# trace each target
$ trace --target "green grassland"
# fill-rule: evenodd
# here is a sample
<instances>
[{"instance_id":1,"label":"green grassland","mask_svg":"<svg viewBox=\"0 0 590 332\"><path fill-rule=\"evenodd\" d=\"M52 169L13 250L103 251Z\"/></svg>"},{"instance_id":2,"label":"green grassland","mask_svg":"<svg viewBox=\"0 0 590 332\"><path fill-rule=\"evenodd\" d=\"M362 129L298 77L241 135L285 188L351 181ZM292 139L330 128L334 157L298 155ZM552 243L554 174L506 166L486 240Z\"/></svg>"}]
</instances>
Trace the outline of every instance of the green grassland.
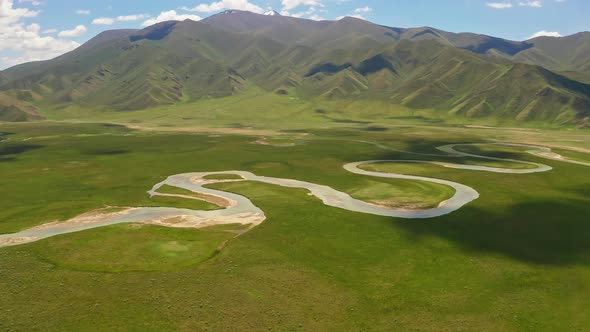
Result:
<instances>
[{"instance_id":1,"label":"green grassland","mask_svg":"<svg viewBox=\"0 0 590 332\"><path fill-rule=\"evenodd\" d=\"M104 272L140 272L174 270L197 264L210 258L217 253L224 242L236 236L235 231L243 230L245 226L241 225L234 225L216 226L199 229L168 228L148 225L132 224L123 224L104 227L85 232L74 233L69 236L58 236L52 241L41 241L33 246L34 254L41 260L61 268L69 270Z\"/></svg>"},{"instance_id":2,"label":"green grassland","mask_svg":"<svg viewBox=\"0 0 590 332\"><path fill-rule=\"evenodd\" d=\"M584 162L590 162L590 156L588 153L584 153L573 151L560 149L556 149L555 152L567 158Z\"/></svg>"},{"instance_id":3,"label":"green grassland","mask_svg":"<svg viewBox=\"0 0 590 332\"><path fill-rule=\"evenodd\" d=\"M476 155L495 158L520 160L520 155L527 150L531 150L531 148L506 146L482 145L461 145L455 147L455 150ZM456 162L477 165L483 165L492 167L496 167L514 169L529 169L534 168L537 166L504 160L492 160L473 157L473 158L467 157L469 158L459 158Z\"/></svg>"},{"instance_id":4,"label":"green grassland","mask_svg":"<svg viewBox=\"0 0 590 332\"><path fill-rule=\"evenodd\" d=\"M452 197L455 192L453 188L446 186L423 181L393 181L393 184L386 181L374 181L370 180L363 184L359 187L351 188L348 191L352 197L380 205L398 208L417 209L424 209L436 207L439 203ZM367 165L362 169L377 170L371 165Z\"/></svg>"},{"instance_id":5,"label":"green grassland","mask_svg":"<svg viewBox=\"0 0 590 332\"><path fill-rule=\"evenodd\" d=\"M205 200L209 197L206 195L199 193L198 193L185 189L168 185L163 185L162 187L158 188L157 193L168 194L181 195L186 196L193 197L200 200Z\"/></svg>"},{"instance_id":6,"label":"green grassland","mask_svg":"<svg viewBox=\"0 0 590 332\"><path fill-rule=\"evenodd\" d=\"M212 175L207 175L203 177L203 179L210 180L236 180L243 179L241 176L233 174L210 174Z\"/></svg>"},{"instance_id":7,"label":"green grassland","mask_svg":"<svg viewBox=\"0 0 590 332\"><path fill-rule=\"evenodd\" d=\"M247 196L267 214L267 221L236 238L245 228L233 225L193 230L131 225L118 225L55 237L24 245L0 249L0 330L129 330L370 330L506 330L529 331L583 330L590 326L590 222L590 175L587 167L538 158L515 149L485 147L487 153L547 164L555 168L547 173L519 175L457 170L426 164L395 163L372 165L382 170L441 178L469 185L478 191L481 197L453 214L427 220L406 220L355 213L326 206L305 191L246 181L210 185ZM435 205L450 194L445 187L431 187L403 180L375 178L351 174L341 167L346 162L379 159L437 159L410 153L440 153L435 148L443 144L500 140L505 141L547 143L560 146L589 147L586 131L533 129L527 130L471 128L445 122L433 124L413 118L370 123L342 122L301 114L300 123L293 108L286 109L294 115L293 122L273 130L272 113L262 115L260 124L246 118L246 114L219 114L222 119L212 118L210 132L198 130L199 119L187 120L195 130L181 132L183 121L163 111L141 125L162 130L133 130L123 126L84 123L99 120L93 115L77 123L42 122L22 124L0 124L0 233L13 232L53 220L63 220L87 211L108 206L140 206L161 204L148 198L146 191L169 175L186 172L244 170L260 175L295 179L328 185L367 200L383 199L390 194ZM302 142L290 147L252 144L262 134ZM215 131L231 121L252 130L255 137ZM120 123L127 123L140 113L121 113ZM380 143L405 152L381 149L360 140ZM353 113L344 105L342 119ZM205 202L194 202L208 209Z\"/></svg>"},{"instance_id":8,"label":"green grassland","mask_svg":"<svg viewBox=\"0 0 590 332\"><path fill-rule=\"evenodd\" d=\"M458 116L450 111L424 107L409 107L398 103L369 97L357 96L335 99L316 98L310 99L302 98L297 95L280 95L254 86L250 86L238 95L220 98L205 98L200 100L160 106L133 111L115 111L98 107L84 107L73 104L41 107L38 111L45 118L50 120L76 122L106 122L161 130L217 128L287 130L318 128L345 128L354 127L363 128L368 131L378 131L382 126L430 125L455 126L460 125L474 125L550 129L562 128L562 124L532 119L525 122L506 117L496 116Z\"/></svg>"},{"instance_id":9,"label":"green grassland","mask_svg":"<svg viewBox=\"0 0 590 332\"><path fill-rule=\"evenodd\" d=\"M168 185L164 185L157 189L157 193L172 194L181 195L199 197L200 194L194 192L186 189L181 188Z\"/></svg>"},{"instance_id":10,"label":"green grassland","mask_svg":"<svg viewBox=\"0 0 590 332\"><path fill-rule=\"evenodd\" d=\"M431 28L395 29L352 18L321 22L234 12L210 17L200 22L165 22L140 30L108 30L74 51L52 60L21 65L0 72L0 234L15 232L48 222L65 220L89 211L113 212L128 207L163 206L207 210L220 208L193 192L165 185L158 192L195 197L148 196L148 190L171 175L186 172L244 170L263 176L294 179L330 186L364 201L401 208L423 209L436 206L454 194L450 187L427 182L370 177L349 173L341 165L362 160L415 160L515 168L533 167L522 163L445 155L435 147L453 143L508 142L549 145L565 157L590 162L590 119L590 67L586 66L589 33L519 42L468 33L455 34ZM446 179L471 186L481 197L451 214L431 219L410 220L362 214L327 206L306 191L247 181L213 183L210 187L244 195L265 212L267 219L256 227L229 225L184 230L139 224L121 224L52 237L19 246L0 248L0 330L52 330L309 331L583 331L590 327L590 167L535 157L522 148L481 145L456 148L469 153L548 164L552 171L532 174L505 174L455 169L433 164L395 162L364 165L364 169ZM231 180L236 176L220 174L207 179Z\"/></svg>"}]
</instances>

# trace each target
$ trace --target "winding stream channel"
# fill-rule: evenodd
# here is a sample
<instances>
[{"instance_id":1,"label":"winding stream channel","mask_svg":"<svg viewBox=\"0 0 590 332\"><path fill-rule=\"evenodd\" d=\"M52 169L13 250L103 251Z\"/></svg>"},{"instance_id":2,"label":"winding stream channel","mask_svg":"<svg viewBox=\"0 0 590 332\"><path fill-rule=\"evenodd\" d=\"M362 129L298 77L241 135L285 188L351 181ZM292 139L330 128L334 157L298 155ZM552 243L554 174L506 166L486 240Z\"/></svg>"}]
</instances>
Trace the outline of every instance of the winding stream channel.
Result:
<instances>
[{"instance_id":1,"label":"winding stream channel","mask_svg":"<svg viewBox=\"0 0 590 332\"><path fill-rule=\"evenodd\" d=\"M310 194L321 200L325 205L356 212L382 216L413 219L433 218L454 212L479 197L479 193L469 186L446 180L428 177L370 171L359 168L363 165L381 163L427 163L449 168L500 173L521 174L544 172L551 170L550 166L538 163L478 155L459 151L454 148L461 146L480 145L493 145L528 148L527 153L543 158L582 165L590 167L590 163L572 160L552 152L550 148L530 145L506 143L483 143L481 144L454 144L441 146L436 149L446 154L415 154L443 157L468 157L527 165L527 168L515 169L432 161L408 160L373 160L354 162L343 165L344 169L354 174L375 177L425 181L450 186L456 191L454 195L434 208L422 210L410 210L380 206L353 198L348 194L327 186L291 179L260 176L244 171L198 172L173 175L155 185L148 193L153 196L158 195L191 198L184 195L162 194L156 191L165 184L226 201L224 209L207 211L160 207L146 207L126 208L120 211L107 213L89 212L66 221L49 223L11 234L0 234L0 247L23 244L54 236L110 225L124 223L140 223L182 228L197 228L215 225L232 224L245 224L253 227L264 221L266 217L263 211L255 205L245 196L204 187L206 184L239 181L253 181L293 188L300 188L308 190ZM206 175L233 174L242 178L237 180L206 180ZM377 143L365 142L385 149L394 150Z\"/></svg>"}]
</instances>

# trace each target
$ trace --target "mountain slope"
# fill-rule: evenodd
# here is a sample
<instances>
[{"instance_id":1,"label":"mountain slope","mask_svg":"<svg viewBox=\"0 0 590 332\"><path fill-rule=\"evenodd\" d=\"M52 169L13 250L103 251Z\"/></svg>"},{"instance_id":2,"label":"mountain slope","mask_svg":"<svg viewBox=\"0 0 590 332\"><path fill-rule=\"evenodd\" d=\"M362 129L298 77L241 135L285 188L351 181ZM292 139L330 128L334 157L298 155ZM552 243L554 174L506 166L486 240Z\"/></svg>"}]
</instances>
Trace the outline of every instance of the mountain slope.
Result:
<instances>
[{"instance_id":1,"label":"mountain slope","mask_svg":"<svg viewBox=\"0 0 590 332\"><path fill-rule=\"evenodd\" d=\"M218 28L236 32L248 32L290 43L297 43L307 45L321 45L325 47L358 47L363 45L369 47L395 40L408 40L413 41L434 40L444 44L471 51L478 54L485 54L507 59L511 61L542 66L550 70L562 72L575 79L580 79L590 82L590 32L585 32L561 38L541 37L525 41L512 41L486 35L471 33L453 33L429 27L411 28L397 28L382 26L355 18L348 17L338 21L319 21L305 20L288 17L266 17L252 13L233 10L203 19L203 22Z\"/></svg>"},{"instance_id":2,"label":"mountain slope","mask_svg":"<svg viewBox=\"0 0 590 332\"><path fill-rule=\"evenodd\" d=\"M24 93L17 95L13 93L0 92L0 121L22 122L25 121L39 120L44 118L37 112L36 107L31 104L32 96Z\"/></svg>"},{"instance_id":3,"label":"mountain slope","mask_svg":"<svg viewBox=\"0 0 590 332\"><path fill-rule=\"evenodd\" d=\"M435 108L447 111L452 114L474 117L492 116L523 121L536 120L565 123L581 121L590 115L590 85L580 83L549 71L541 67L522 64L510 64L494 63L483 57L432 41L413 42L403 41L359 62L322 63L312 67L306 76L304 88L308 95L331 97L340 97L365 94L370 97L387 99L415 108Z\"/></svg>"},{"instance_id":4,"label":"mountain slope","mask_svg":"<svg viewBox=\"0 0 590 332\"><path fill-rule=\"evenodd\" d=\"M187 99L197 99L207 95L218 97L230 95L240 88L242 79L226 65L215 60L226 50L216 44L215 33L207 26L196 22L188 21L184 22L164 22L140 31L129 30L99 35L75 51L50 61L15 67L8 70L6 75L13 78L1 88L33 91L44 97L46 103L63 103L74 102L84 105L101 105L123 110L141 109L164 104L172 104ZM246 42L228 33L221 39L230 44L245 45Z\"/></svg>"},{"instance_id":5,"label":"mountain slope","mask_svg":"<svg viewBox=\"0 0 590 332\"><path fill-rule=\"evenodd\" d=\"M529 51L531 46L474 34L453 34L431 28L401 29L383 27L359 19L347 18L337 21L312 21L274 15L262 15L238 11L227 11L202 21L164 22L139 30L115 30L102 33L72 52L49 61L19 65L0 73L0 103L5 119L35 119L35 107L53 108L75 104L94 109L136 110L203 99L232 96L253 87L283 94L294 94L304 99L363 98L381 99L415 108L437 109L453 115L471 117L493 117L523 121L543 121L564 124L585 123L590 115L590 86L565 77L538 66L508 63L506 59ZM572 62L584 56L584 48L581 55L571 55Z\"/></svg>"},{"instance_id":6,"label":"mountain slope","mask_svg":"<svg viewBox=\"0 0 590 332\"><path fill-rule=\"evenodd\" d=\"M445 44L472 51L479 54L484 54L494 51L510 56L534 46L527 42L517 42L489 36L471 33L453 33L429 27L413 28L396 28L378 25L358 18L348 17L335 21L317 21L285 17L270 17L237 10L231 10L206 18L202 22L220 29L235 32L248 32L289 43L293 42L308 45L321 45L325 47L334 47L343 48L353 41L363 38L370 40L374 43L387 43L393 40L408 40L412 41L435 40Z\"/></svg>"},{"instance_id":7,"label":"mountain slope","mask_svg":"<svg viewBox=\"0 0 590 332\"><path fill-rule=\"evenodd\" d=\"M540 37L527 41L534 46L509 58L514 61L538 65L542 66L548 69L565 73L572 77L590 82L590 32L582 32L573 35L559 38L551 37Z\"/></svg>"}]
</instances>

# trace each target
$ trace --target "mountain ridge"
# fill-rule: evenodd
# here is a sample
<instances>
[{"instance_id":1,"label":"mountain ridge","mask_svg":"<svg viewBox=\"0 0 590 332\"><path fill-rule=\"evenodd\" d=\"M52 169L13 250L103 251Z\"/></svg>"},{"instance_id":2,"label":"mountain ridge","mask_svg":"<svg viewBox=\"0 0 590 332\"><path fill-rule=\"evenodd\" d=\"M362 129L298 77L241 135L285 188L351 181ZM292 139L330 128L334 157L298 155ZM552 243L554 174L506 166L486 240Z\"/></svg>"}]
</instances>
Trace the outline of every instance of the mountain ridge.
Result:
<instances>
[{"instance_id":1,"label":"mountain ridge","mask_svg":"<svg viewBox=\"0 0 590 332\"><path fill-rule=\"evenodd\" d=\"M455 34L428 27L407 29L385 27L355 18L346 18L336 21L313 21L278 15L264 15L232 10L198 21L167 21L139 30L130 29L106 31L96 36L74 51L48 61L19 65L0 72L0 93L6 96L0 103L12 110L22 108L22 113L30 114L37 107L57 106L74 103L82 106L121 110L134 110L239 94L254 85L271 92L281 91L308 99L323 98L377 98L416 108L431 108L466 117L507 117L520 121L539 120L567 124L587 123L590 113L590 86L532 63L520 65L514 58L525 52L539 55L535 45L549 50L555 42L537 38L525 44L472 33ZM570 57L564 70L586 60L584 47L580 53ZM29 120L36 117L11 115L10 118ZM31 97L16 103L14 98L25 95ZM583 33L574 40L586 40ZM576 71L582 78L586 73Z\"/></svg>"}]
</instances>

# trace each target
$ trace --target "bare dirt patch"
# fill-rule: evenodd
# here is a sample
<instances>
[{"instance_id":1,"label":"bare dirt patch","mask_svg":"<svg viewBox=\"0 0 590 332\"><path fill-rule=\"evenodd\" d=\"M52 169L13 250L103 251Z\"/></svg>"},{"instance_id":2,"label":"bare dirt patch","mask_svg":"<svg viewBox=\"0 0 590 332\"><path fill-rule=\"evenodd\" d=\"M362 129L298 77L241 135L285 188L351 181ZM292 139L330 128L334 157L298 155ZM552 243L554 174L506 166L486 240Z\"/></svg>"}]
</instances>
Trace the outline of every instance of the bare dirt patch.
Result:
<instances>
[{"instance_id":1,"label":"bare dirt patch","mask_svg":"<svg viewBox=\"0 0 590 332\"><path fill-rule=\"evenodd\" d=\"M82 214L66 221L57 221L51 222L37 226L30 229L33 230L41 230L46 229L53 228L57 226L64 228L81 226L82 225L100 224L119 216L125 215L132 211L138 208L120 208L123 210L112 212L106 212L110 207L90 211Z\"/></svg>"},{"instance_id":2,"label":"bare dirt patch","mask_svg":"<svg viewBox=\"0 0 590 332\"><path fill-rule=\"evenodd\" d=\"M242 177L239 179L208 179L204 178L201 176L195 176L190 179L191 183L197 184L202 186L205 185L218 183L237 182L238 182L246 180Z\"/></svg>"},{"instance_id":3,"label":"bare dirt patch","mask_svg":"<svg viewBox=\"0 0 590 332\"><path fill-rule=\"evenodd\" d=\"M36 237L31 236L27 237L20 237L4 238L0 238L0 247L9 246L27 243L36 241L38 238Z\"/></svg>"},{"instance_id":4,"label":"bare dirt patch","mask_svg":"<svg viewBox=\"0 0 590 332\"><path fill-rule=\"evenodd\" d=\"M188 215L160 218L141 221L141 223L146 224L157 225L166 227L183 228L200 228L218 225L236 224L249 225L255 226L261 223L265 220L264 216L257 213L249 212L242 213L231 215L227 215L220 218L210 218Z\"/></svg>"},{"instance_id":5,"label":"bare dirt patch","mask_svg":"<svg viewBox=\"0 0 590 332\"><path fill-rule=\"evenodd\" d=\"M182 194L171 194L155 192L154 196L175 197L183 198L188 199L192 199L204 201L224 208L232 207L237 205L237 202L223 197L211 194L197 193L184 195Z\"/></svg>"}]
</instances>

